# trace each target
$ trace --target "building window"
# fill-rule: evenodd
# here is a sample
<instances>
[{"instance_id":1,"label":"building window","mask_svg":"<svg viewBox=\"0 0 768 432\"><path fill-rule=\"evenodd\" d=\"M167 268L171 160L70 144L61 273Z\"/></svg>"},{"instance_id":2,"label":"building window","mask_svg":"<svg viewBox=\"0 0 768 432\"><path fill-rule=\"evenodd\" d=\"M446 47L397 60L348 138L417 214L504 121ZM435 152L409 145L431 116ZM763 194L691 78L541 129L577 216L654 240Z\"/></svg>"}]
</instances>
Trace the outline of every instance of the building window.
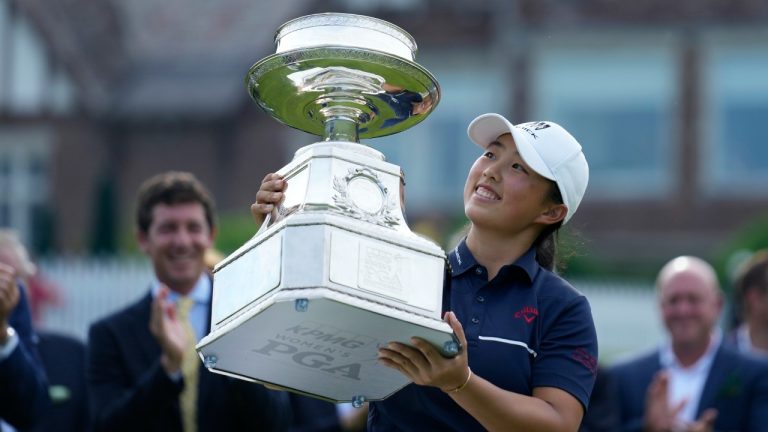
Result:
<instances>
[{"instance_id":1,"label":"building window","mask_svg":"<svg viewBox=\"0 0 768 432\"><path fill-rule=\"evenodd\" d=\"M46 79L49 72L46 53L40 37L35 30L23 16L18 15L13 26L10 78L12 84L10 88L10 101L14 111L23 114L31 114L41 111L45 100Z\"/></svg>"},{"instance_id":2,"label":"building window","mask_svg":"<svg viewBox=\"0 0 768 432\"><path fill-rule=\"evenodd\" d=\"M679 95L677 50L672 36L622 35L559 35L536 41L532 56L532 120L553 120L568 129L582 144L590 166L590 182L589 193L591 197L613 199L663 196L671 193L674 181L674 150L678 117L675 102Z\"/></svg>"},{"instance_id":3,"label":"building window","mask_svg":"<svg viewBox=\"0 0 768 432\"><path fill-rule=\"evenodd\" d=\"M11 12L8 0L0 0L0 111L2 111L8 99L9 87L8 83L10 74L9 70L10 58L10 45L8 41L10 40L10 18Z\"/></svg>"},{"instance_id":4,"label":"building window","mask_svg":"<svg viewBox=\"0 0 768 432\"><path fill-rule=\"evenodd\" d=\"M51 235L51 227L45 225L50 223L47 217L50 208L49 179L49 168L51 135L48 130L31 128L0 128L0 191L0 226L17 230L23 242L39 252L41 247L51 244Z\"/></svg>"},{"instance_id":5,"label":"building window","mask_svg":"<svg viewBox=\"0 0 768 432\"><path fill-rule=\"evenodd\" d=\"M14 116L30 117L44 113L66 114L74 110L76 99L75 88L68 73L62 65L51 57L51 52L46 45L38 30L19 8L16 8L6 0L0 0L0 110Z\"/></svg>"},{"instance_id":6,"label":"building window","mask_svg":"<svg viewBox=\"0 0 768 432\"><path fill-rule=\"evenodd\" d=\"M701 136L703 143L701 179L707 193L714 195L725 193L764 199L768 193L765 189L757 186L768 182L768 129L763 125L768 115L768 58L768 32L743 30L738 32L714 32L706 35L702 63L704 94L704 104Z\"/></svg>"}]
</instances>

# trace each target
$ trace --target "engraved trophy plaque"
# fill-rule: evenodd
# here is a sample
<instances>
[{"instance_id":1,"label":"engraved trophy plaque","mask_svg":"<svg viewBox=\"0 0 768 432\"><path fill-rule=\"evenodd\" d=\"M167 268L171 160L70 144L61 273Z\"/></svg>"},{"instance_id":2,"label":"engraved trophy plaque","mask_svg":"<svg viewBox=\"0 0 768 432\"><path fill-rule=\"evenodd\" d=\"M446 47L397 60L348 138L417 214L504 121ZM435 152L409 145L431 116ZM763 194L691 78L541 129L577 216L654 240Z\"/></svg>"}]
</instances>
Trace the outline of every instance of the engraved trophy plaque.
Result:
<instances>
[{"instance_id":1,"label":"engraved trophy plaque","mask_svg":"<svg viewBox=\"0 0 768 432\"><path fill-rule=\"evenodd\" d=\"M413 335L427 340L448 357L460 350L449 326L441 320L442 293L445 270L445 253L438 245L411 232L400 208L400 167L387 162L382 153L359 143L359 138L371 138L400 132L422 121L437 105L440 94L437 82L429 72L414 62L416 44L409 34L388 22L365 16L329 13L305 16L285 23L276 33L277 52L254 64L245 79L252 98L270 115L289 126L324 137L322 141L299 149L290 163L278 171L288 182L284 203L268 217L255 236L215 267L211 332L197 346L200 357L211 371L280 387L334 402L350 402L358 406L365 401L383 399L410 383L401 373L377 363L377 349L390 341L408 342Z\"/></svg>"}]
</instances>

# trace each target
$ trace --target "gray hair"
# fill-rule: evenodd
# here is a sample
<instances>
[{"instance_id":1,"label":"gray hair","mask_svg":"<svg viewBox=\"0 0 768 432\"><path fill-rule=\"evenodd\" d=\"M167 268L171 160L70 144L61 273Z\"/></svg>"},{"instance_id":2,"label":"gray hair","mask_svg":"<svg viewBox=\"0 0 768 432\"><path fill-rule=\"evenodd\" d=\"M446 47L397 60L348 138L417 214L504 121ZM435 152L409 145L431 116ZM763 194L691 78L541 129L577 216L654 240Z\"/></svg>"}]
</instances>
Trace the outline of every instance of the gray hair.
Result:
<instances>
[{"instance_id":1,"label":"gray hair","mask_svg":"<svg viewBox=\"0 0 768 432\"><path fill-rule=\"evenodd\" d=\"M8 229L0 229L0 252L4 252L16 262L8 263L13 266L18 274L18 276L26 279L36 275L37 268L30 258L27 250L19 238L18 234L14 230Z\"/></svg>"}]
</instances>

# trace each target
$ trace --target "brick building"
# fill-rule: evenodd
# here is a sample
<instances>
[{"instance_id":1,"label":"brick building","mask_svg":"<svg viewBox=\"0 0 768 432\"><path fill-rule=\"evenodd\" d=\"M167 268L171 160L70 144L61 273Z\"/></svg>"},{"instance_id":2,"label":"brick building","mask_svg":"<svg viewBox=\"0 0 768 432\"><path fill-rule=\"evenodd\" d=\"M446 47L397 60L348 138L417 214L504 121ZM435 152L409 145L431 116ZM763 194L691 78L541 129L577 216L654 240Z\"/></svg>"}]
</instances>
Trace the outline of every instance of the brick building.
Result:
<instances>
[{"instance_id":1,"label":"brick building","mask_svg":"<svg viewBox=\"0 0 768 432\"><path fill-rule=\"evenodd\" d=\"M241 82L250 64L274 51L272 36L280 24L293 17L325 10L358 13L384 18L408 30L420 45L417 61L431 71L442 85L442 101L430 118L408 132L370 142L405 169L408 177L408 209L411 225L429 220L439 228L451 226L462 216L460 197L467 168L478 154L463 133L468 122L482 112L499 111L518 121L548 118L562 124L583 142L593 173L585 201L571 224L583 234L590 255L617 263L662 260L680 252L712 257L734 231L768 211L768 130L762 126L768 109L768 1L684 0L672 3L653 0L628 3L605 0L438 1L434 0L255 1L147 0L88 2L84 1L0 0L0 225L15 226L36 249L78 254L111 248L118 231L128 226L134 191L142 179L163 169L190 169L211 187L223 211L246 211L262 175L283 165L296 147L312 142L314 137L292 131L269 118L249 100Z\"/></svg>"}]
</instances>

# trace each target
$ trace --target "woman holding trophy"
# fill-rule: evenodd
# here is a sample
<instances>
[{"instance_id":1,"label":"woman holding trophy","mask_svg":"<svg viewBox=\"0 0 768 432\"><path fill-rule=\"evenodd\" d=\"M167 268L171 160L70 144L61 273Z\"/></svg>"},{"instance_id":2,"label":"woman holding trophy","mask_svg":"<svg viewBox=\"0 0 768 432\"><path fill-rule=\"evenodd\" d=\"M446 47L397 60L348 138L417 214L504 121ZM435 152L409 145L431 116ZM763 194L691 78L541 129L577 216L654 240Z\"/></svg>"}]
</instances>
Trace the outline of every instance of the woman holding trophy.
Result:
<instances>
[{"instance_id":1,"label":"woman holding trophy","mask_svg":"<svg viewBox=\"0 0 768 432\"><path fill-rule=\"evenodd\" d=\"M413 382L390 397L370 404L368 430L477 430L576 431L585 412L594 383L597 364L597 339L588 300L553 271L556 251L555 233L574 215L588 183L588 166L579 143L560 125L544 121L514 125L498 114L484 114L471 121L467 134L483 151L468 173L464 191L464 211L471 224L467 235L448 256L452 272L444 319L451 326L462 347L458 355L448 359L429 343L414 337L409 345L393 342L379 349L379 362L400 372ZM284 197L286 182L277 174L268 174L263 181L251 210L258 221L274 210Z\"/></svg>"}]
</instances>

